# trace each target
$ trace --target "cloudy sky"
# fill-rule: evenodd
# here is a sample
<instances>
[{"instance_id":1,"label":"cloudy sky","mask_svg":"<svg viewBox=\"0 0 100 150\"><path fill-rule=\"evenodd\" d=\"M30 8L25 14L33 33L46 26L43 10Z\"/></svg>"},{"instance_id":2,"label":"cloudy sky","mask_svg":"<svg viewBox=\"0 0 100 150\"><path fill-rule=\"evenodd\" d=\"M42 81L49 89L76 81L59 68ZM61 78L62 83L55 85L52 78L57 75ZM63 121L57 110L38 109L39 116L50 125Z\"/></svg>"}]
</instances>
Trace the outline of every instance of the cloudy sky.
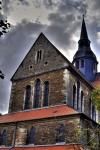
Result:
<instances>
[{"instance_id":1,"label":"cloudy sky","mask_svg":"<svg viewBox=\"0 0 100 150\"><path fill-rule=\"evenodd\" d=\"M98 61L100 61L100 5L100 0L3 0L3 8L2 13L5 18L11 23L11 28L9 32L5 35L5 37L0 38L0 68L3 72L5 74L5 78L4 80L0 80L0 113L7 113L8 105L10 97L11 84L10 79L21 62L40 33L43 32L52 43L71 61L72 61L73 56L77 49L78 45L77 43L79 39L82 19L82 14L85 14L86 25L87 27L89 38L91 41L91 47L94 52L97 56ZM98 65L98 69L100 72L100 65Z\"/></svg>"}]
</instances>

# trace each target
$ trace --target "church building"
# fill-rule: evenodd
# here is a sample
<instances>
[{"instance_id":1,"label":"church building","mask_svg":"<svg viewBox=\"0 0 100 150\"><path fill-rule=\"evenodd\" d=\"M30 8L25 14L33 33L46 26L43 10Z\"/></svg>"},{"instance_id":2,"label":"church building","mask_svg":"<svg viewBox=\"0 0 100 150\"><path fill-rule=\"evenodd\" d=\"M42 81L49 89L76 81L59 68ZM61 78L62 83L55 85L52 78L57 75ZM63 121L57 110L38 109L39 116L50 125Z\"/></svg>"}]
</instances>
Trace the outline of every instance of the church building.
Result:
<instances>
[{"instance_id":1,"label":"church building","mask_svg":"<svg viewBox=\"0 0 100 150\"><path fill-rule=\"evenodd\" d=\"M84 17L83 18L80 37L78 44L78 49L74 55L72 64L48 39L43 33L41 33L20 65L14 74L11 79L12 83L11 93L9 106L9 110L8 114L2 115L0 117L0 150L100 150L100 127L98 123L100 119L100 113L96 109L92 101L91 97L91 93L96 86L100 85L100 74L97 69L98 62L96 56L91 49L90 42L88 36L86 27Z\"/></svg>"}]
</instances>

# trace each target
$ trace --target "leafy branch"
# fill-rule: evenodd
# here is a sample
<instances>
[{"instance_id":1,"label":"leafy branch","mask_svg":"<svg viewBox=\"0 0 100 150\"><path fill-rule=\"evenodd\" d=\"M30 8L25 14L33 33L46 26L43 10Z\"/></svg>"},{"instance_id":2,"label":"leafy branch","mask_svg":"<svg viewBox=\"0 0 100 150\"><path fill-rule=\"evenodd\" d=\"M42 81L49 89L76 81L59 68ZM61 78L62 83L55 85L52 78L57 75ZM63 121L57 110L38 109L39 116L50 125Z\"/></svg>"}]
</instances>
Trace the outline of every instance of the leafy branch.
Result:
<instances>
[{"instance_id":1,"label":"leafy branch","mask_svg":"<svg viewBox=\"0 0 100 150\"><path fill-rule=\"evenodd\" d=\"M0 21L0 37L6 33L7 33L7 32L10 27L10 23L7 22L9 21L2 19ZM0 10L2 10L2 1L0 0ZM2 15L2 13L0 12L1 17Z\"/></svg>"},{"instance_id":2,"label":"leafy branch","mask_svg":"<svg viewBox=\"0 0 100 150\"><path fill-rule=\"evenodd\" d=\"M4 75L0 69L0 78L3 79L4 79Z\"/></svg>"},{"instance_id":3,"label":"leafy branch","mask_svg":"<svg viewBox=\"0 0 100 150\"><path fill-rule=\"evenodd\" d=\"M93 91L91 96L92 96L93 103L94 103L98 111L100 111L100 87L98 88L97 88L94 90Z\"/></svg>"}]
</instances>

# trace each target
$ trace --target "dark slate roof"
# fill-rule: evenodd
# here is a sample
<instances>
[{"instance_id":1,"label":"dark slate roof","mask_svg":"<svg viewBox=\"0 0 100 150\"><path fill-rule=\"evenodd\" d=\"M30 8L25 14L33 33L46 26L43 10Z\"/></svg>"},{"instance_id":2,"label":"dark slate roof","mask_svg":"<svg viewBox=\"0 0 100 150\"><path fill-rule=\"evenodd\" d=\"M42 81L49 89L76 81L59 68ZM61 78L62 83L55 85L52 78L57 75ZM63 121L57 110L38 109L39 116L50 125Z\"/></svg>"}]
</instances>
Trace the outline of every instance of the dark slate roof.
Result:
<instances>
[{"instance_id":1,"label":"dark slate roof","mask_svg":"<svg viewBox=\"0 0 100 150\"><path fill-rule=\"evenodd\" d=\"M75 54L73 58L74 60L78 58L84 58L82 57L86 58L90 58L89 57L93 58L98 64L97 59L95 55L92 50L91 50L87 48L82 48L78 50ZM84 49L84 50L83 51L83 49Z\"/></svg>"},{"instance_id":2,"label":"dark slate roof","mask_svg":"<svg viewBox=\"0 0 100 150\"><path fill-rule=\"evenodd\" d=\"M81 30L80 39L78 43L79 45L78 50L75 54L73 58L73 62L74 61L78 58L79 59L80 58L84 58L82 57L86 58L90 58L90 56L93 60L94 58L94 62L95 60L98 64L97 59L95 55L91 49L90 45L90 41L88 37L87 31L85 23L84 16L83 17L83 18Z\"/></svg>"},{"instance_id":3,"label":"dark slate roof","mask_svg":"<svg viewBox=\"0 0 100 150\"><path fill-rule=\"evenodd\" d=\"M88 36L85 23L84 16L83 17L83 18L81 30L80 39L88 39Z\"/></svg>"}]
</instances>

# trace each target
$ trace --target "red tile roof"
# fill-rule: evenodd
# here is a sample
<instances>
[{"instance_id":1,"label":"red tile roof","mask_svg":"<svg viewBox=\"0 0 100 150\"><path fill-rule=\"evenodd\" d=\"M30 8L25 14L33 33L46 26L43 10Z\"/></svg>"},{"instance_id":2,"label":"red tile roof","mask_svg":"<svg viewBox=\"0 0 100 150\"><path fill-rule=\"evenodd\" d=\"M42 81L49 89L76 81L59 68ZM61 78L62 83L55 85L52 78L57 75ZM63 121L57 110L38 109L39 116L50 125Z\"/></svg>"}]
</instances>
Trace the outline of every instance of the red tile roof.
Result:
<instances>
[{"instance_id":1,"label":"red tile roof","mask_svg":"<svg viewBox=\"0 0 100 150\"><path fill-rule=\"evenodd\" d=\"M68 145L61 145L47 146L41 146L27 147L15 147L11 149L9 148L0 148L2 150L84 150L84 148L80 145L75 144L72 144Z\"/></svg>"},{"instance_id":2,"label":"red tile roof","mask_svg":"<svg viewBox=\"0 0 100 150\"><path fill-rule=\"evenodd\" d=\"M5 123L14 122L23 121L30 120L39 119L46 118L55 117L69 115L73 114L77 114L78 112L74 110L74 109L70 107L65 104L62 105L49 107L47 108L36 109L27 111L12 113L10 113L5 115L1 115L0 118L0 123Z\"/></svg>"}]
</instances>

